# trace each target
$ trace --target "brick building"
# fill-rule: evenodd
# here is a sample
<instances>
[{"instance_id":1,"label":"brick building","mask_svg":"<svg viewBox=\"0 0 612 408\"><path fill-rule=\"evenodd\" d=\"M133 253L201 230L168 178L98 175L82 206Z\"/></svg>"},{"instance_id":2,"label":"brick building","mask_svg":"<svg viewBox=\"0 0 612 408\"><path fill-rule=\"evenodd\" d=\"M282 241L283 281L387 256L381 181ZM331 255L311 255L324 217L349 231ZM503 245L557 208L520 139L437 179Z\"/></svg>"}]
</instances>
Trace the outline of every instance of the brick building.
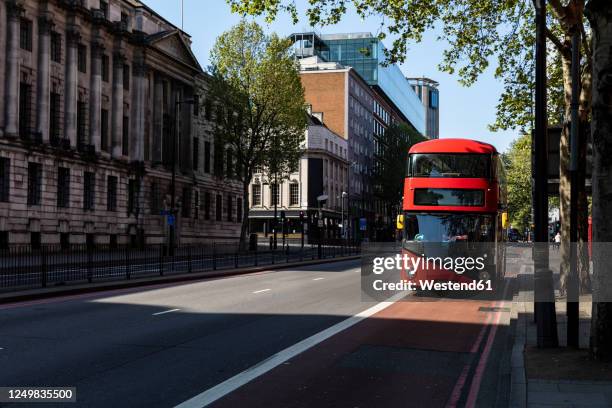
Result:
<instances>
[{"instance_id":1,"label":"brick building","mask_svg":"<svg viewBox=\"0 0 612 408\"><path fill-rule=\"evenodd\" d=\"M0 244L87 244L164 243L168 236L168 224L175 224L177 242L186 243L212 239L235 239L238 235L241 215L239 183L213 172L215 158L220 165L223 157L229 157L225 164L231 171L231 155L215 155L211 124L211 107L206 101L206 76L192 52L190 37L137 0L7 0L0 2L0 110ZM175 170L175 209L171 208L173 166Z\"/></svg>"}]
</instances>

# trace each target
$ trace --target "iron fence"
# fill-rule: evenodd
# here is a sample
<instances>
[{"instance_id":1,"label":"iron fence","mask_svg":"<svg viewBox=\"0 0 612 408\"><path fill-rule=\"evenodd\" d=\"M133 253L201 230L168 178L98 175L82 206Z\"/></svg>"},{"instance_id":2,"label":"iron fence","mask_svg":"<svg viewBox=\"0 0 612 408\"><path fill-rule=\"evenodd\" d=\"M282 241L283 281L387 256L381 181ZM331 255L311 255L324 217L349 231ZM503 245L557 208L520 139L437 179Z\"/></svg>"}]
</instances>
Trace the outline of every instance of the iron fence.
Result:
<instances>
[{"instance_id":1,"label":"iron fence","mask_svg":"<svg viewBox=\"0 0 612 408\"><path fill-rule=\"evenodd\" d=\"M303 245L300 240L286 239L283 246L279 241L277 249L270 246L267 241L258 243L256 250L241 250L237 243L214 243L206 245L186 245L177 247L171 252L166 245L158 245L141 248L103 246L72 245L67 250L55 245L43 245L35 250L29 246L14 246L0 250L0 291L10 291L42 287L51 287L72 284L124 280L157 276L184 274L269 265L319 259L328 259L359 254L360 248L356 242L334 241Z\"/></svg>"}]
</instances>

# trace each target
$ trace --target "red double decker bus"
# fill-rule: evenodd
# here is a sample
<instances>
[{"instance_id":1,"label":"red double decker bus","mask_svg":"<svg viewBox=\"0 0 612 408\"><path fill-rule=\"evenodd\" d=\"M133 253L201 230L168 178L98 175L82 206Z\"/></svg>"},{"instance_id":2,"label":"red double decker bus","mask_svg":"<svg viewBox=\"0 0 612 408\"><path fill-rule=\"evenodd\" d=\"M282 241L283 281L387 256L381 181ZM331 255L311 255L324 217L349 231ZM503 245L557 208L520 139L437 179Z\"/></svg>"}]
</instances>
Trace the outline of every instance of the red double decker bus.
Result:
<instances>
[{"instance_id":1,"label":"red double decker bus","mask_svg":"<svg viewBox=\"0 0 612 408\"><path fill-rule=\"evenodd\" d=\"M445 267L421 268L413 271L407 279L446 281L490 280L494 283L503 279L505 271L505 251L507 208L506 176L501 157L493 145L466 139L437 139L418 143L410 148L404 188L403 215L398 222L403 228L403 252L419 256L460 256L469 254L471 250L484 251L485 267L464 273Z\"/></svg>"}]
</instances>

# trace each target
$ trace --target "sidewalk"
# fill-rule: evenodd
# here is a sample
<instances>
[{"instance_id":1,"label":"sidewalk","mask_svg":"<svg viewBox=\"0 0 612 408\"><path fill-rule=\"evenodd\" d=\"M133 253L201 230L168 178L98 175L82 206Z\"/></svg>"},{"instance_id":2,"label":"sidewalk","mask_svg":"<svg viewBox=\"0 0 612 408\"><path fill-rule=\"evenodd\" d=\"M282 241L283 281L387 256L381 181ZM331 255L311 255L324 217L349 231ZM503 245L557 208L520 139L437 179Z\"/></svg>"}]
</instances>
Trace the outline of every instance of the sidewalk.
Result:
<instances>
[{"instance_id":1,"label":"sidewalk","mask_svg":"<svg viewBox=\"0 0 612 408\"><path fill-rule=\"evenodd\" d=\"M588 353L591 312L590 296L580 296L580 350L566 349L566 304L564 299L557 299L556 306L559 341L561 347L557 349L537 349L537 328L533 320L534 305L533 300L533 292L528 286L526 276L518 276L519 291L513 298L512 317L517 322L512 355L511 396L510 406L535 408L544 407L612 407L612 365L593 362L589 360Z\"/></svg>"}]
</instances>

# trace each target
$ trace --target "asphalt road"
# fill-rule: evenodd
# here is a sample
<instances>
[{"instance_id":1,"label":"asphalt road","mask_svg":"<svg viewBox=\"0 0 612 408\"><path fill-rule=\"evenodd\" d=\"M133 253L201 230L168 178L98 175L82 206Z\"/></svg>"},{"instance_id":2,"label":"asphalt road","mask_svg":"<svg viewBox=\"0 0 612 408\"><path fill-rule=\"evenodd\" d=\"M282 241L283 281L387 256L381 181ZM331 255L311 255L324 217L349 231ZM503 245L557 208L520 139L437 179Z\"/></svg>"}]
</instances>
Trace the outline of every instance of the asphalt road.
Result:
<instances>
[{"instance_id":1,"label":"asphalt road","mask_svg":"<svg viewBox=\"0 0 612 408\"><path fill-rule=\"evenodd\" d=\"M378 304L361 302L359 261L345 261L227 278L41 301L0 307L0 386L69 386L77 388L77 403L63 406L112 407L172 407L186 402L210 389L267 364L280 352L326 329L331 329ZM219 406L372 407L398 406L458 406L463 406L470 402L479 406L501 406L507 393L504 377L509 371L508 314L486 312L492 302L438 300L399 302L388 307L291 358L243 386L231 389L214 403Z\"/></svg>"},{"instance_id":2,"label":"asphalt road","mask_svg":"<svg viewBox=\"0 0 612 408\"><path fill-rule=\"evenodd\" d=\"M78 406L101 407L162 407L173 406L267 358L271 355L371 306L361 302L358 263L351 261L177 285L150 290L142 289L123 294L99 295L85 298L56 300L0 310L0 386L76 386Z\"/></svg>"}]
</instances>

